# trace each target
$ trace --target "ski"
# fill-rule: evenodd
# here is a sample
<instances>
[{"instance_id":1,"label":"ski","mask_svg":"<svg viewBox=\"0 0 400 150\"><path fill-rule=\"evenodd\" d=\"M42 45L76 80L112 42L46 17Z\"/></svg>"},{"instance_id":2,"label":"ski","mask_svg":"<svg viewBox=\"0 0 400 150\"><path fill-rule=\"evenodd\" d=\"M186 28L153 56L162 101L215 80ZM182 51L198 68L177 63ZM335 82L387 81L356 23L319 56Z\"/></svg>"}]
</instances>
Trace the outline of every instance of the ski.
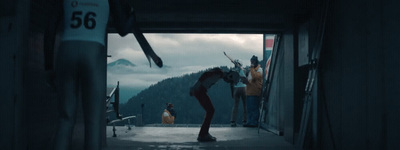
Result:
<instances>
[{"instance_id":1,"label":"ski","mask_svg":"<svg viewBox=\"0 0 400 150\"><path fill-rule=\"evenodd\" d=\"M330 1L328 1L324 4L326 5L321 16L321 21L319 25L320 25L318 32L319 33L318 38L314 47L313 48L309 63L309 70L308 77L305 89L305 96L303 105L303 109L299 133L298 138L295 144L297 148L302 149L304 148L305 144L305 138L307 135L309 127L310 127L311 115L317 112L311 112L312 104L314 102L312 94L313 93L313 89L318 78L319 64L320 54L322 49L322 45L324 36L326 20Z\"/></svg>"},{"instance_id":2,"label":"ski","mask_svg":"<svg viewBox=\"0 0 400 150\"><path fill-rule=\"evenodd\" d=\"M232 58L225 53L227 52L223 52L226 57L235 65L239 66L241 65L236 64L236 63L233 58ZM244 71L246 70L241 66L240 68Z\"/></svg>"},{"instance_id":3,"label":"ski","mask_svg":"<svg viewBox=\"0 0 400 150\"><path fill-rule=\"evenodd\" d=\"M161 68L163 65L163 63L160 57L158 56L157 55L152 48L145 37L144 36L142 31L140 30L136 21L136 15L134 11L132 14L133 16L134 14L133 32L133 33L139 44L146 56L149 62L151 68L151 60L149 59L152 59L157 66Z\"/></svg>"}]
</instances>

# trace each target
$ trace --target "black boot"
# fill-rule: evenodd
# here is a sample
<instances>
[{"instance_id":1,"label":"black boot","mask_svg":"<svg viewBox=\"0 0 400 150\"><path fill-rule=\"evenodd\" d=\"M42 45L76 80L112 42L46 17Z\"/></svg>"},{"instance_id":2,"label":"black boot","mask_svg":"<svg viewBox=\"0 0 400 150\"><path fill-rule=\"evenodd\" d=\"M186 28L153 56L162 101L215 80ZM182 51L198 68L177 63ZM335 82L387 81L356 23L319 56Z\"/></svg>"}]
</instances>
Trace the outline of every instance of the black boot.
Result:
<instances>
[{"instance_id":1,"label":"black boot","mask_svg":"<svg viewBox=\"0 0 400 150\"><path fill-rule=\"evenodd\" d=\"M209 134L208 135L202 136L198 136L197 140L200 142L211 142L216 141L216 138L214 137Z\"/></svg>"}]
</instances>

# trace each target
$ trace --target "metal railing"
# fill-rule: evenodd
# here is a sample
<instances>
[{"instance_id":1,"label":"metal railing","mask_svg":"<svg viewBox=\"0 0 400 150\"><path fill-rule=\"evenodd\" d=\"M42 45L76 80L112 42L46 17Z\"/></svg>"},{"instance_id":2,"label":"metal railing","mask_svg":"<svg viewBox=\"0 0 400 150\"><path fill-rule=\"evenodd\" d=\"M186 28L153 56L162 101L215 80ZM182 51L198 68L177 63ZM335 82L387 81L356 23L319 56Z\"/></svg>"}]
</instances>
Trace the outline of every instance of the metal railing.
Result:
<instances>
[{"instance_id":1,"label":"metal railing","mask_svg":"<svg viewBox=\"0 0 400 150\"><path fill-rule=\"evenodd\" d=\"M113 126L113 137L116 137L116 132L115 134L116 129L115 127L115 123L120 122L126 120L128 121L128 130L131 130L131 119L136 118L136 116L130 116L122 117L122 116L119 111L119 81L117 82L117 86L110 91L111 92L106 94L108 94L106 98L106 113L108 113L115 112L116 118L117 119L111 120L110 121L108 114L106 119L108 125L112 124ZM112 103L112 100L114 97L114 101ZM112 108L110 105L112 104Z\"/></svg>"}]
</instances>

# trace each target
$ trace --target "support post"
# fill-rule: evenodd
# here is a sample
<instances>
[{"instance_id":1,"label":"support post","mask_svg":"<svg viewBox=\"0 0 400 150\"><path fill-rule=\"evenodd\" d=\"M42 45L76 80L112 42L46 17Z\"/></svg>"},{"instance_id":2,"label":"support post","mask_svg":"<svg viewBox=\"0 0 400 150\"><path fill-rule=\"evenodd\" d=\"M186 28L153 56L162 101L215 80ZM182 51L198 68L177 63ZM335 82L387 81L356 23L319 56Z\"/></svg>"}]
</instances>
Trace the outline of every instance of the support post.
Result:
<instances>
[{"instance_id":1,"label":"support post","mask_svg":"<svg viewBox=\"0 0 400 150\"><path fill-rule=\"evenodd\" d=\"M113 123L113 137L117 137L116 132L115 123Z\"/></svg>"}]
</instances>

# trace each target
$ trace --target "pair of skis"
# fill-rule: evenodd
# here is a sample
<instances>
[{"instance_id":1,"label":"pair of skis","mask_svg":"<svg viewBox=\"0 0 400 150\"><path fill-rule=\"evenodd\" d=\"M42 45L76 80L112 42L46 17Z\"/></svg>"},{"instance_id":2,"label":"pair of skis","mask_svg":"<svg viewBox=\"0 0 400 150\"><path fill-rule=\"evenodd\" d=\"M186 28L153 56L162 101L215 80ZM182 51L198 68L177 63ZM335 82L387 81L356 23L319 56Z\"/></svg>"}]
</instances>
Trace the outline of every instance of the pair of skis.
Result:
<instances>
[{"instance_id":1,"label":"pair of skis","mask_svg":"<svg viewBox=\"0 0 400 150\"><path fill-rule=\"evenodd\" d=\"M330 1L328 1L324 4L326 5L322 12L320 25L318 33L319 33L318 38L314 47L313 48L309 63L309 69L307 82L305 88L305 96L303 105L303 109L300 127L299 135L295 144L297 148L302 149L304 148L305 144L306 137L310 127L310 125L312 113L318 113L316 112L311 112L312 105L314 100L313 99L312 91L315 85L315 83L318 78L320 55L324 38L325 28L326 22L329 6Z\"/></svg>"},{"instance_id":2,"label":"pair of skis","mask_svg":"<svg viewBox=\"0 0 400 150\"><path fill-rule=\"evenodd\" d=\"M311 59L309 63L309 70L308 77L305 89L305 96L303 104L303 108L301 121L299 135L298 139L296 143L296 147L301 149L304 147L305 139L306 136L310 125L311 120L311 115L312 115L311 111L313 100L312 91L314 87L314 84L316 80L318 71L318 62L320 51L320 49L321 45L317 44L320 45L315 47L312 53Z\"/></svg>"}]
</instances>

